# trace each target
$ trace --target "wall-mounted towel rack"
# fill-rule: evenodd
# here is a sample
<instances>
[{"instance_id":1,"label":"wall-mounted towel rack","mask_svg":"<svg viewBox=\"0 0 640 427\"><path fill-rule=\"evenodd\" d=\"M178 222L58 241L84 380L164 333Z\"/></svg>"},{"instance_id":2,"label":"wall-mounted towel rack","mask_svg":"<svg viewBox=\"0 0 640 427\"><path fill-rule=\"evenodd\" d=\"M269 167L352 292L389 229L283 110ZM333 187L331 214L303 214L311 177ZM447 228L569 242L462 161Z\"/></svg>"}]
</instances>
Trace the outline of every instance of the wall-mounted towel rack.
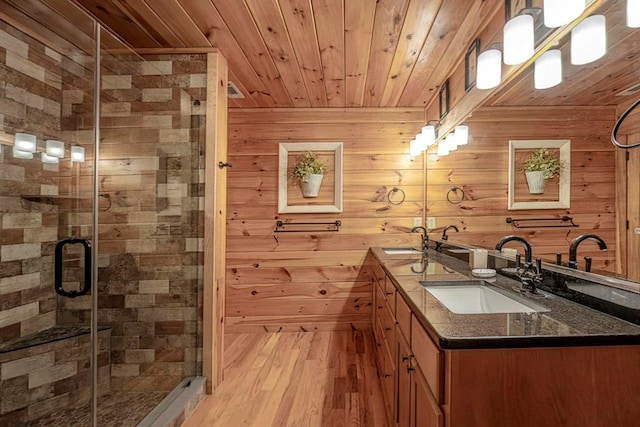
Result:
<instances>
[{"instance_id":1,"label":"wall-mounted towel rack","mask_svg":"<svg viewBox=\"0 0 640 427\"><path fill-rule=\"evenodd\" d=\"M342 225L340 220L329 222L294 222L276 221L276 226L273 232L335 232L339 231L339 227Z\"/></svg>"},{"instance_id":2,"label":"wall-mounted towel rack","mask_svg":"<svg viewBox=\"0 0 640 427\"><path fill-rule=\"evenodd\" d=\"M547 218L522 218L520 219L508 217L506 219L506 223L510 223L515 228L540 228L579 227L579 225L574 223L572 217L566 216L561 217Z\"/></svg>"}]
</instances>

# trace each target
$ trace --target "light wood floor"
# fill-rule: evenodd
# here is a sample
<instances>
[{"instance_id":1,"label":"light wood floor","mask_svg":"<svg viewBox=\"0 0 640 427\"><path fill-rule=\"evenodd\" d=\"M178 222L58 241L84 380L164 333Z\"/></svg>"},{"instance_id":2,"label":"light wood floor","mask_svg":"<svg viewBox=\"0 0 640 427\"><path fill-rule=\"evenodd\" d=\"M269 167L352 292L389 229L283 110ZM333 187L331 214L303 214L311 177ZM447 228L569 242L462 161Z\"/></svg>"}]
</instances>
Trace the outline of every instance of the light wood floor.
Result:
<instances>
[{"instance_id":1,"label":"light wood floor","mask_svg":"<svg viewBox=\"0 0 640 427\"><path fill-rule=\"evenodd\" d=\"M373 338L370 331L337 331L329 332L242 334L225 336L226 343L225 358L225 378L214 394L205 399L183 426L190 427L213 426L227 427L246 426L267 427L271 426L330 427L351 426L387 426L379 381L376 373Z\"/></svg>"}]
</instances>

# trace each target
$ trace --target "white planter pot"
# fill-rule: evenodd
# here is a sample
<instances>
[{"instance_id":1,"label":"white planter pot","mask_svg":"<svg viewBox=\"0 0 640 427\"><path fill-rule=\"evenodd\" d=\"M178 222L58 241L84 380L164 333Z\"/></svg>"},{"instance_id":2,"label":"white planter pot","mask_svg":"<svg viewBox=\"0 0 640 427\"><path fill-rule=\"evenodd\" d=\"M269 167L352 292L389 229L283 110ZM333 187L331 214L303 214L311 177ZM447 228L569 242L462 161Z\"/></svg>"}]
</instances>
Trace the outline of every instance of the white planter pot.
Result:
<instances>
[{"instance_id":1,"label":"white planter pot","mask_svg":"<svg viewBox=\"0 0 640 427\"><path fill-rule=\"evenodd\" d=\"M323 178L323 174L310 174L308 182L302 182L301 185L303 196L306 198L312 198L317 197L322 183Z\"/></svg>"},{"instance_id":2,"label":"white planter pot","mask_svg":"<svg viewBox=\"0 0 640 427\"><path fill-rule=\"evenodd\" d=\"M529 189L530 194L543 194L546 183L546 179L544 177L544 171L526 171L525 173Z\"/></svg>"}]
</instances>

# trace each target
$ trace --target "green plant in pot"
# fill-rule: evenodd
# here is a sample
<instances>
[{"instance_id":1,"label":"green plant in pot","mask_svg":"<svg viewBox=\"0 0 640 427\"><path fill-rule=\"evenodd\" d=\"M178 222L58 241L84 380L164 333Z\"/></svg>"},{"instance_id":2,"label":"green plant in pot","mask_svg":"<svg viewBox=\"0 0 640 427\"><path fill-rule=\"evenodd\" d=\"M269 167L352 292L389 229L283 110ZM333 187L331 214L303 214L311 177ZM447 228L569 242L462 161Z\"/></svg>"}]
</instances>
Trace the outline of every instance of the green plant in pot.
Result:
<instances>
[{"instance_id":1,"label":"green plant in pot","mask_svg":"<svg viewBox=\"0 0 640 427\"><path fill-rule=\"evenodd\" d=\"M325 169L325 165L317 160L317 155L311 151L307 151L299 157L293 171L293 179L300 184L304 198L317 197L322 183Z\"/></svg>"},{"instance_id":2,"label":"green plant in pot","mask_svg":"<svg viewBox=\"0 0 640 427\"><path fill-rule=\"evenodd\" d=\"M560 175L562 164L558 157L556 157L545 148L538 148L525 160L523 167L529 188L530 194L540 194L544 193L544 189L547 181L548 180Z\"/></svg>"}]
</instances>

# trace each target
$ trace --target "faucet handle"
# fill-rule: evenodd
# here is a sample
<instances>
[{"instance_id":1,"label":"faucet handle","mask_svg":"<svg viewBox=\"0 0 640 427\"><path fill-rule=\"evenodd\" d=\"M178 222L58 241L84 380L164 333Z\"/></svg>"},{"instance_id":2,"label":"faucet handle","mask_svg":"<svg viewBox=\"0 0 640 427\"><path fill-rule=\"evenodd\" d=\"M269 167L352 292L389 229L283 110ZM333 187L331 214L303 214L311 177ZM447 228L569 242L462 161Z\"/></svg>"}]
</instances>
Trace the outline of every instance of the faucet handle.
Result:
<instances>
[{"instance_id":1,"label":"faucet handle","mask_svg":"<svg viewBox=\"0 0 640 427\"><path fill-rule=\"evenodd\" d=\"M535 263L535 268L537 276L542 274L542 262L541 258L536 258Z\"/></svg>"},{"instance_id":2,"label":"faucet handle","mask_svg":"<svg viewBox=\"0 0 640 427\"><path fill-rule=\"evenodd\" d=\"M590 256L586 256L584 257L585 263L585 272L590 272L591 269L592 259Z\"/></svg>"},{"instance_id":3,"label":"faucet handle","mask_svg":"<svg viewBox=\"0 0 640 427\"><path fill-rule=\"evenodd\" d=\"M556 253L556 265L561 266L562 264L562 253Z\"/></svg>"},{"instance_id":4,"label":"faucet handle","mask_svg":"<svg viewBox=\"0 0 640 427\"><path fill-rule=\"evenodd\" d=\"M516 260L516 268L520 268L522 264L521 257L521 255L520 254L516 254L515 258Z\"/></svg>"}]
</instances>

